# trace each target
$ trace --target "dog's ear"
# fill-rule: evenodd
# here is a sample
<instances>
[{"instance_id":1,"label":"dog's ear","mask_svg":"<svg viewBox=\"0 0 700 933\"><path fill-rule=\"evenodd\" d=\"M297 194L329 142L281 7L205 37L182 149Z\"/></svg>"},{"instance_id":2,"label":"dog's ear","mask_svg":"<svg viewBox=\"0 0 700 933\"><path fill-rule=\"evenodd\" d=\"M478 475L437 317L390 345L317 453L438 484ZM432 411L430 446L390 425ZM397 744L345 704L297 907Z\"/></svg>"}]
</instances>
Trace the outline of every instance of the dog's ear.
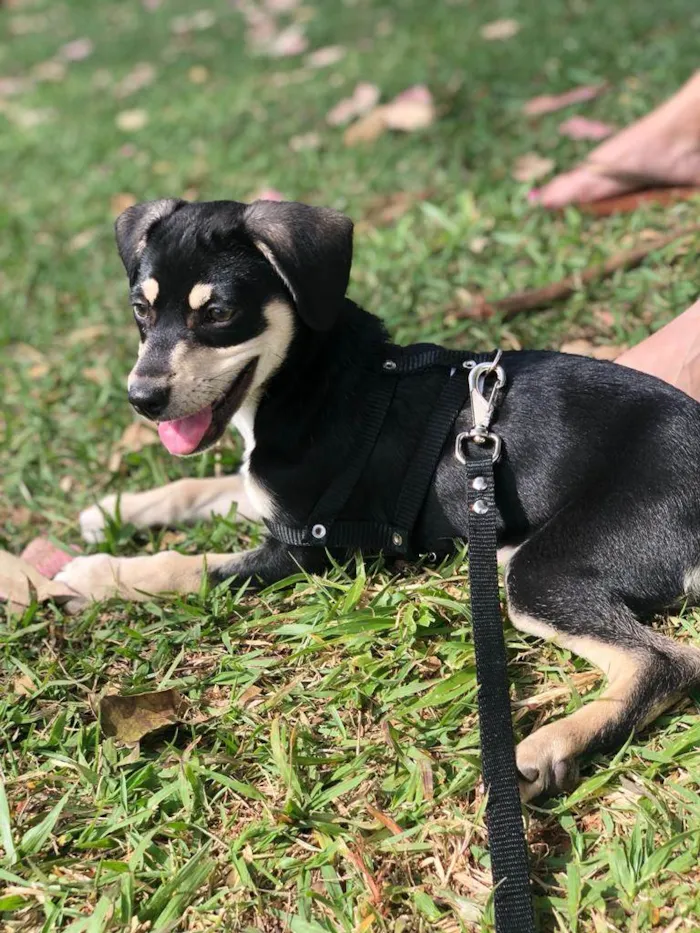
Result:
<instances>
[{"instance_id":1,"label":"dog's ear","mask_svg":"<svg viewBox=\"0 0 700 933\"><path fill-rule=\"evenodd\" d=\"M332 209L311 207L297 202L278 202L261 200L246 206L243 217L243 226L246 233L271 264L290 291L300 317L313 329L323 331L332 327L347 289L351 269L353 224L346 216Z\"/></svg>"},{"instance_id":2,"label":"dog's ear","mask_svg":"<svg viewBox=\"0 0 700 933\"><path fill-rule=\"evenodd\" d=\"M173 213L186 202L178 199L162 199L141 203L128 208L120 214L115 223L116 240L119 253L130 280L132 280L137 268L138 261L145 247L148 233L155 224Z\"/></svg>"}]
</instances>

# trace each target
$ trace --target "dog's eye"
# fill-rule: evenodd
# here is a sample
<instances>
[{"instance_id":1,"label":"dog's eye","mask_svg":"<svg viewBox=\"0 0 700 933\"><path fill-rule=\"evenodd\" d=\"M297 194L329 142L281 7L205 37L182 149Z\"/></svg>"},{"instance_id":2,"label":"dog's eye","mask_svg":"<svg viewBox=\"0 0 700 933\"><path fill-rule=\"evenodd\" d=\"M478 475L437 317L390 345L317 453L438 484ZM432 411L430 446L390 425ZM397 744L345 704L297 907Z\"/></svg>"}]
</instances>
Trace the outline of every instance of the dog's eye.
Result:
<instances>
[{"instance_id":1,"label":"dog's eye","mask_svg":"<svg viewBox=\"0 0 700 933\"><path fill-rule=\"evenodd\" d=\"M149 311L148 306L143 303L139 302L135 302L132 307L135 315L137 319L141 320L145 320L147 318Z\"/></svg>"},{"instance_id":2,"label":"dog's eye","mask_svg":"<svg viewBox=\"0 0 700 933\"><path fill-rule=\"evenodd\" d=\"M233 311L228 308L217 306L210 306L207 310L207 317L210 322L220 324L227 323L233 318Z\"/></svg>"}]
</instances>

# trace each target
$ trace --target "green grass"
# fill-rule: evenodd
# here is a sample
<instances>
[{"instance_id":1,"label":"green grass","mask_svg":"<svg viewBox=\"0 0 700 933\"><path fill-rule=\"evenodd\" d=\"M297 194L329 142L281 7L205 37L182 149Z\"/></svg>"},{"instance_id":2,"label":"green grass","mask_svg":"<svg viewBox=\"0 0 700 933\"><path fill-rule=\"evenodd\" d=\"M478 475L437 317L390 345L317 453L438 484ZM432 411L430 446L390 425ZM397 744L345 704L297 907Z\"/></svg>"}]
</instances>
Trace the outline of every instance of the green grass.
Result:
<instances>
[{"instance_id":1,"label":"green grass","mask_svg":"<svg viewBox=\"0 0 700 933\"><path fill-rule=\"evenodd\" d=\"M137 342L111 232L115 195L245 198L271 184L291 197L336 206L360 221L351 295L384 317L400 340L437 339L456 347L555 347L580 336L600 344L631 345L681 311L695 297L698 237L667 248L641 265L545 311L502 322L458 321L449 312L471 295L499 296L551 281L638 242L644 231L674 229L694 222L697 202L610 220L534 212L509 172L518 155L534 150L568 165L588 148L556 136L561 113L528 123L519 110L529 96L605 79L612 89L581 112L623 125L672 92L697 64L698 10L693 0L542 0L536 3L309 0L303 9L312 49L335 42L348 48L346 58L328 70L310 71L301 60L256 58L244 47L242 19L228 0L209 0L214 25L179 36L170 29L174 17L195 12L185 0L166 0L152 13L133 0L16 0L1 10L0 76L29 76L71 38L90 37L95 51L56 82L38 81L0 102L0 169L5 186L0 217L0 545L16 553L38 532L77 544L77 512L107 491L143 489L185 474L210 474L212 457L182 463L155 446L126 455L115 474L106 465L130 415L123 389ZM353 568L318 579L298 578L255 597L218 590L162 604L96 606L74 619L49 606L6 618L1 630L0 725L4 792L0 792L0 910L7 931L288 930L297 933L490 930L489 881L481 796L472 644L463 556L448 566L391 577L380 567ZM597 757L574 795L528 812L541 929L578 932L700 930L700 720L697 697L685 701L613 758ZM580 659L507 628L519 734L575 708L601 686ZM386 99L413 83L426 82L435 94L441 118L423 134L386 136L367 148L348 149L323 115L360 80L378 82ZM189 721L133 750L104 737L94 711L104 690L136 691L177 686L193 705ZM260 530L230 518L184 531L135 539L123 528L106 545L122 555L173 543L187 552L246 547ZM377 196L428 189L431 195L387 228L370 223ZM154 83L121 100L114 89L139 61L156 68ZM523 24L508 42L485 42L478 33L483 22L512 15ZM685 611L660 626L700 641L700 614ZM145 109L148 126L128 133L114 123L120 110ZM289 138L318 131L320 148L293 153ZM223 453L224 466L234 468L239 450L233 439ZM205 84L190 81L192 66L207 68Z\"/></svg>"}]
</instances>

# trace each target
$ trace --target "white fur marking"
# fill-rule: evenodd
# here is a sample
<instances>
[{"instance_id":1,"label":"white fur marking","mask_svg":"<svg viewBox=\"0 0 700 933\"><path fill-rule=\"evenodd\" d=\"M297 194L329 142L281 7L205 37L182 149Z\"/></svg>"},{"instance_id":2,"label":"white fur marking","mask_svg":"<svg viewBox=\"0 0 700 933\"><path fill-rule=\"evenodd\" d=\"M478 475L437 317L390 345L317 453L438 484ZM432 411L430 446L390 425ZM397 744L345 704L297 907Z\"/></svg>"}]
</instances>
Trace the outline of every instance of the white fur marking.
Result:
<instances>
[{"instance_id":1,"label":"white fur marking","mask_svg":"<svg viewBox=\"0 0 700 933\"><path fill-rule=\"evenodd\" d=\"M189 293L188 301L190 306L194 311L200 308L210 299L213 291L213 287L211 284L201 283L196 283Z\"/></svg>"},{"instance_id":2,"label":"white fur marking","mask_svg":"<svg viewBox=\"0 0 700 933\"><path fill-rule=\"evenodd\" d=\"M145 299L152 305L153 305L157 298L159 293L159 285L158 281L151 277L145 280L141 285L141 291Z\"/></svg>"}]
</instances>

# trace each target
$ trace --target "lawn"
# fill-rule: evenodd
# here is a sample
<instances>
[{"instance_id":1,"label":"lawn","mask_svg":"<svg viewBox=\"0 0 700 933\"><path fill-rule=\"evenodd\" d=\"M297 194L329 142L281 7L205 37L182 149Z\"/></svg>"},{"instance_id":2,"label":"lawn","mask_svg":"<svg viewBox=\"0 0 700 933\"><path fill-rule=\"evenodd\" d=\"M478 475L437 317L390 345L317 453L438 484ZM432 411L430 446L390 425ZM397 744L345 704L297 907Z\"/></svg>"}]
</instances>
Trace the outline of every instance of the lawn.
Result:
<instances>
[{"instance_id":1,"label":"lawn","mask_svg":"<svg viewBox=\"0 0 700 933\"><path fill-rule=\"evenodd\" d=\"M399 340L436 339L454 347L557 347L577 339L603 347L631 345L670 319L695 298L697 234L655 252L637 269L613 276L543 311L485 321L456 314L478 295L495 298L552 281L696 220L698 201L607 219L534 211L512 173L517 157L533 151L563 167L585 154L590 144L562 139L557 126L571 112L622 125L671 93L696 65L700 17L695 0L538 0L464 0L306 0L278 19L299 25L311 50L339 44L345 57L323 68L310 67L304 54L278 57L255 53L244 22L255 4L212 0L200 11L184 0L6 0L0 11L0 167L5 188L0 216L0 546L16 554L37 534L79 545L78 511L110 491L144 489L184 475L208 475L218 467L213 456L178 462L157 445L125 450L118 442L132 419L124 387L137 342L112 231L114 214L131 201L163 196L248 199L264 188L344 210L358 222L351 296L384 318ZM481 794L472 642L464 554L449 565L397 574L358 562L322 578L295 578L255 596L219 588L191 597L131 606L115 602L67 618L51 604L11 614L0 607L0 767L0 913L6 931L276 931L342 933L490 930L489 876ZM700 930L700 696L683 701L614 757L592 760L577 792L527 811L540 928L563 932ZM519 735L594 696L602 681L583 662L506 626ZM413 84L429 86L439 114L431 127L349 147L324 115L360 81L375 82L386 101ZM178 726L129 747L104 734L98 715L102 695L177 688L190 707ZM261 530L232 516L194 527L137 536L128 527L114 527L104 547L122 555L174 546L186 552L245 548ZM521 112L528 98L600 81L610 86L596 101L532 121ZM657 625L700 642L700 614L689 609ZM486 41L481 26L504 17L521 25L509 39ZM240 448L232 435L218 465L234 470Z\"/></svg>"}]
</instances>

